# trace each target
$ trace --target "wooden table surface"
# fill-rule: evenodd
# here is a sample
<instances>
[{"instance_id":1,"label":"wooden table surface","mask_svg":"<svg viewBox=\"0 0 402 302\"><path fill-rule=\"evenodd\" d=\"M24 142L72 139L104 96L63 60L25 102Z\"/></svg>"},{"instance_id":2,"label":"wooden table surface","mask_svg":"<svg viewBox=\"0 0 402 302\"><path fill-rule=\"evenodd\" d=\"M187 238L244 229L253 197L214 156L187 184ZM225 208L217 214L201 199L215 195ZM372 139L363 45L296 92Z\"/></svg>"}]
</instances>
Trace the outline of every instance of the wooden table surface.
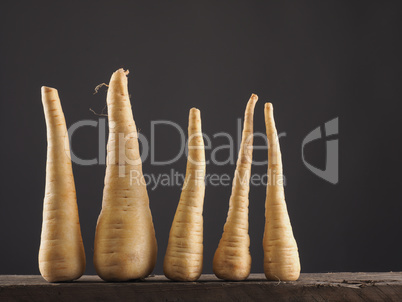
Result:
<instances>
[{"instance_id":1,"label":"wooden table surface","mask_svg":"<svg viewBox=\"0 0 402 302\"><path fill-rule=\"evenodd\" d=\"M48 283L41 276L23 275L0 275L0 301L124 301L246 301L402 301L402 272L389 272L385 273L316 273L302 274L299 280L294 282L266 281L264 274L252 274L246 281L236 282L221 281L212 275L204 275L196 282L173 282L168 280L163 276L151 276L141 281L112 283L102 281L98 276L84 276L77 281L66 283Z\"/></svg>"}]
</instances>

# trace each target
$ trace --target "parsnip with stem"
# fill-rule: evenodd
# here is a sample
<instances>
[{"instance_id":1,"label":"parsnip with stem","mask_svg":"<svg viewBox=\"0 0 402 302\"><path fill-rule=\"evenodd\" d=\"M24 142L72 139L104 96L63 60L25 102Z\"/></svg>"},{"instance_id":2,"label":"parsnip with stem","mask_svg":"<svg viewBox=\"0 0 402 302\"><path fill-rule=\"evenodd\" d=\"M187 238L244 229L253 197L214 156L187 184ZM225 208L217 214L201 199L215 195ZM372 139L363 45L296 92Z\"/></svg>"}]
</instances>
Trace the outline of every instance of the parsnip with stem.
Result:
<instances>
[{"instance_id":1,"label":"parsnip with stem","mask_svg":"<svg viewBox=\"0 0 402 302\"><path fill-rule=\"evenodd\" d=\"M50 282L72 281L81 277L84 272L86 260L80 227L74 180L71 162L67 128L57 89L46 87L42 87L41 91L47 129L47 153L46 176L45 194L43 212L43 219L39 255L39 269L44 279Z\"/></svg>"},{"instance_id":2,"label":"parsnip with stem","mask_svg":"<svg viewBox=\"0 0 402 302\"><path fill-rule=\"evenodd\" d=\"M250 241L248 230L249 223L248 218L249 192L249 186L251 171L253 144L253 118L255 105L258 99L257 95L252 94L246 108L244 122L242 137L232 188L227 219L224 228L223 234L213 259L213 271L218 278L228 280L244 280L249 276L251 265L251 257L249 249Z\"/></svg>"},{"instance_id":3,"label":"parsnip with stem","mask_svg":"<svg viewBox=\"0 0 402 302\"><path fill-rule=\"evenodd\" d=\"M202 272L203 260L203 208L205 189L205 158L204 143L201 128L201 119L200 112L197 108L192 108L189 113L188 140L188 157L186 175L179 202L170 231L167 249L164 260L163 270L167 278L177 281L194 281L198 279Z\"/></svg>"},{"instance_id":4,"label":"parsnip with stem","mask_svg":"<svg viewBox=\"0 0 402 302\"><path fill-rule=\"evenodd\" d=\"M268 142L268 180L266 196L266 220L263 240L264 256L264 271L268 280L294 281L298 279L300 274L300 263L297 244L294 238L285 200L283 182L283 171L281 155L279 143L273 115L273 107L271 103L265 103L265 119Z\"/></svg>"},{"instance_id":5,"label":"parsnip with stem","mask_svg":"<svg viewBox=\"0 0 402 302\"><path fill-rule=\"evenodd\" d=\"M94 251L94 265L99 276L106 281L124 281L147 277L155 267L157 252L157 246L147 190L142 171L142 164L139 151L138 135L134 121L128 91L127 71L120 69L113 73L109 85L107 96L107 100L109 127L109 136L107 146L107 163L103 196L102 209L97 222Z\"/></svg>"}]
</instances>

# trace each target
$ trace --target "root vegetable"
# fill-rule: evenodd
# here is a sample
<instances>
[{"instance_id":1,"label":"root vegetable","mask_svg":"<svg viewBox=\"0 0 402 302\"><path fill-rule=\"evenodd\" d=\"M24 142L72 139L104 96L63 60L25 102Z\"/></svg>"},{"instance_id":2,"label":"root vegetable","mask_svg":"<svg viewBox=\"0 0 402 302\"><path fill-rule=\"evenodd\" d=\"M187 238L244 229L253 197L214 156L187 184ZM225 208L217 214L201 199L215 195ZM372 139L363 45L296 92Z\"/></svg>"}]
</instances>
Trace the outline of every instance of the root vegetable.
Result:
<instances>
[{"instance_id":1,"label":"root vegetable","mask_svg":"<svg viewBox=\"0 0 402 302\"><path fill-rule=\"evenodd\" d=\"M205 189L205 158L204 143L201 128L201 118L199 109L192 108L189 115L188 140L188 157L185 181L183 185L181 196L174 218L171 228L163 267L166 277L172 280L179 281L194 281L198 279L202 272L203 260L203 208Z\"/></svg>"},{"instance_id":2,"label":"root vegetable","mask_svg":"<svg viewBox=\"0 0 402 302\"><path fill-rule=\"evenodd\" d=\"M42 87L41 91L47 129L47 153L46 176L45 194L43 212L43 219L39 255L39 266L40 272L44 279L50 282L72 281L81 277L85 269L85 253L81 234L77 204L75 187L69 148L67 128L57 89L46 87Z\"/></svg>"},{"instance_id":3,"label":"root vegetable","mask_svg":"<svg viewBox=\"0 0 402 302\"><path fill-rule=\"evenodd\" d=\"M134 121L128 91L127 72L120 68L112 75L109 85L107 96L109 127L109 135L107 147L107 163L103 196L102 209L98 219L95 236L94 257L94 265L99 276L106 281L124 281L147 277L153 270L156 262L157 252L157 245L146 185L142 172L142 164L139 151L138 135Z\"/></svg>"},{"instance_id":4,"label":"root vegetable","mask_svg":"<svg viewBox=\"0 0 402 302\"><path fill-rule=\"evenodd\" d=\"M300 263L297 244L294 238L285 200L283 182L283 172L281 155L277 132L273 115L273 108L271 103L265 103L265 117L266 129L269 147L268 152L268 174L269 178L267 187L266 198L266 222L263 240L264 256L264 271L267 279L272 280L292 281L298 279L300 274Z\"/></svg>"},{"instance_id":5,"label":"root vegetable","mask_svg":"<svg viewBox=\"0 0 402 302\"><path fill-rule=\"evenodd\" d=\"M213 259L213 271L218 278L228 280L244 280L249 276L251 265L251 257L249 249L250 241L248 230L249 225L248 216L249 194L249 186L251 171L253 144L253 118L255 105L258 99L257 95L252 94L245 111L245 116L241 143L232 187L232 191L229 203L229 208L226 222L224 226L223 234Z\"/></svg>"}]
</instances>

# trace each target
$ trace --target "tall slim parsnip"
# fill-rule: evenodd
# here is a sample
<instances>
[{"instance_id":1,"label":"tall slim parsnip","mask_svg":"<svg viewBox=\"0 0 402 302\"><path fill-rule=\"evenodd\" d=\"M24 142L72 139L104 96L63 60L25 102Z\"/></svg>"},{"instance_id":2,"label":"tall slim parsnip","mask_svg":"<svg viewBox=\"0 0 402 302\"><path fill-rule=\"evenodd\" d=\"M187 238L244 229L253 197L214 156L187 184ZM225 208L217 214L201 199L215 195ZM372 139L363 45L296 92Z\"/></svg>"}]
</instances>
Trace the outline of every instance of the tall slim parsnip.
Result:
<instances>
[{"instance_id":1,"label":"tall slim parsnip","mask_svg":"<svg viewBox=\"0 0 402 302\"><path fill-rule=\"evenodd\" d=\"M285 200L283 182L283 172L281 155L279 143L273 115L273 107L271 103L265 103L265 117L266 129L269 147L268 152L268 180L266 200L266 221L263 241L264 255L264 271L268 280L275 280L292 281L298 279L300 274L300 263L297 244L294 238Z\"/></svg>"},{"instance_id":2,"label":"tall slim parsnip","mask_svg":"<svg viewBox=\"0 0 402 302\"><path fill-rule=\"evenodd\" d=\"M112 75L109 85L107 96L109 127L109 135L107 147L107 163L103 196L102 209L98 219L95 236L94 257L94 265L99 276L106 281L124 281L146 277L153 271L156 262L157 248L155 234L146 186L142 172L142 164L139 151L138 136L133 117L128 91L127 71L119 69Z\"/></svg>"},{"instance_id":3,"label":"tall slim parsnip","mask_svg":"<svg viewBox=\"0 0 402 302\"><path fill-rule=\"evenodd\" d=\"M251 170L253 145L253 118L255 105L258 99L257 95L252 94L246 108L242 137L232 188L232 192L229 203L229 208L223 234L213 259L213 271L218 278L228 280L243 280L247 278L250 273L251 263L251 257L249 249L250 241L248 230L249 223L248 218L249 192L249 186Z\"/></svg>"},{"instance_id":4,"label":"tall slim parsnip","mask_svg":"<svg viewBox=\"0 0 402 302\"><path fill-rule=\"evenodd\" d=\"M188 157L185 182L184 182L180 199L171 228L166 252L163 265L164 273L169 279L177 281L194 281L198 279L202 272L203 258L203 208L205 189L205 158L204 143L201 128L201 118L199 109L192 108L189 115L188 138Z\"/></svg>"},{"instance_id":5,"label":"tall slim parsnip","mask_svg":"<svg viewBox=\"0 0 402 302\"><path fill-rule=\"evenodd\" d=\"M81 277L85 269L85 253L81 234L75 188L70 153L66 124L57 89L46 87L42 87L41 91L47 129L47 152L46 179L42 229L39 256L39 269L44 279L50 282L72 281Z\"/></svg>"}]
</instances>

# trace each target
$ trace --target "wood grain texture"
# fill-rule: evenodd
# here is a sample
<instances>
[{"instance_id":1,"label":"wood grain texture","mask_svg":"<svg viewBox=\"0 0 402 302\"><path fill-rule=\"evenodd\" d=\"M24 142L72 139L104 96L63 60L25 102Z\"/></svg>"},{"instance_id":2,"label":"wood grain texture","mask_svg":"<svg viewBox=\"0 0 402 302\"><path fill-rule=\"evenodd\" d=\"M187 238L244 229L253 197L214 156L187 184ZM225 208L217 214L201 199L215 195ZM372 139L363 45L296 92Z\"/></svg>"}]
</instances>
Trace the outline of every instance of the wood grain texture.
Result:
<instances>
[{"instance_id":1,"label":"wood grain texture","mask_svg":"<svg viewBox=\"0 0 402 302\"><path fill-rule=\"evenodd\" d=\"M204 275L196 282L171 282L163 276L148 277L144 280L131 282L108 283L103 281L98 276L83 276L79 280L68 283L48 283L40 276L0 275L0 301L139 301L261 301L402 301L402 272L390 272L388 273L337 273L301 274L299 281L285 282L266 281L264 274L251 274L247 281L235 282L220 281L214 275Z\"/></svg>"}]
</instances>

